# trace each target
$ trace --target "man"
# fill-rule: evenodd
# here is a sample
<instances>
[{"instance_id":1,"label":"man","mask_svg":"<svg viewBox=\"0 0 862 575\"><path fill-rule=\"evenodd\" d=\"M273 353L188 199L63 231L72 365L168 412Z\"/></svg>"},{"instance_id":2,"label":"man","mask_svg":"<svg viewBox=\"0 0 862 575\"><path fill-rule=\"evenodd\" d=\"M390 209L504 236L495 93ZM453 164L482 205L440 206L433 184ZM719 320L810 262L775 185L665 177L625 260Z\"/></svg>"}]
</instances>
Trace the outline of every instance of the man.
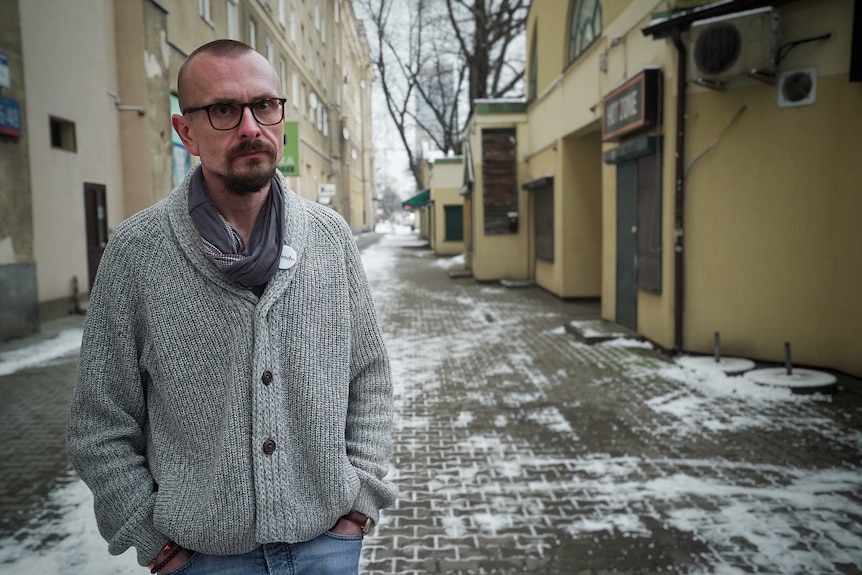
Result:
<instances>
[{"instance_id":1,"label":"man","mask_svg":"<svg viewBox=\"0 0 862 575\"><path fill-rule=\"evenodd\" d=\"M385 480L391 449L392 390L389 364L360 257L348 225L334 212L290 192L276 166L282 154L284 104L277 75L264 57L240 42L221 40L202 46L190 55L178 74L178 96L183 113L171 119L186 148L202 162L170 196L119 225L106 248L91 296L68 430L69 459L93 491L99 528L115 555L135 546L139 563L155 573L212 574L357 574L362 538L396 495L393 486Z\"/></svg>"}]
</instances>

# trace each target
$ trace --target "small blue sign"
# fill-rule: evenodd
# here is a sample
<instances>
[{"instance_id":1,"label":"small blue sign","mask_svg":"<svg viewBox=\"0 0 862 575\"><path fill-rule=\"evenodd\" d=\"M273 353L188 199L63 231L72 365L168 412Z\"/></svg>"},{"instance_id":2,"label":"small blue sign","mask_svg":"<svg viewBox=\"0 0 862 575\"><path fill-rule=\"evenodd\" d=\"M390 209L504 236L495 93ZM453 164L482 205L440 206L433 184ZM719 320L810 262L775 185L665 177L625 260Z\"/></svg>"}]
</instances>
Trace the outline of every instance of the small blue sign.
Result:
<instances>
[{"instance_id":1,"label":"small blue sign","mask_svg":"<svg viewBox=\"0 0 862 575\"><path fill-rule=\"evenodd\" d=\"M6 54L0 51L0 87L4 88L8 88L11 86L10 82L10 78L8 58Z\"/></svg>"},{"instance_id":2,"label":"small blue sign","mask_svg":"<svg viewBox=\"0 0 862 575\"><path fill-rule=\"evenodd\" d=\"M15 137L21 137L22 133L21 128L21 120L20 105L18 101L0 96L0 135L5 135Z\"/></svg>"}]
</instances>

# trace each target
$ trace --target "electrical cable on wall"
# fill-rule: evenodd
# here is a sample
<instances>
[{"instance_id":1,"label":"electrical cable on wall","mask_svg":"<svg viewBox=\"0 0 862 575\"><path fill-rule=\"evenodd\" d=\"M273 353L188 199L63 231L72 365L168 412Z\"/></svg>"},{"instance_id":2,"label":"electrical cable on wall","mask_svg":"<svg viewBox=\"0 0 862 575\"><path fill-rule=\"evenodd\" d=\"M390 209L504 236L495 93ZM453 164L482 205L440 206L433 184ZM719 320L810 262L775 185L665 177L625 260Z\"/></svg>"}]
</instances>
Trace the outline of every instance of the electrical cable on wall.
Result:
<instances>
[{"instance_id":1,"label":"electrical cable on wall","mask_svg":"<svg viewBox=\"0 0 862 575\"><path fill-rule=\"evenodd\" d=\"M683 176L686 178L694 166L717 145L720 139L732 126L741 116L747 108L747 105L743 105L731 119L727 125L706 148L703 152L696 156L686 169Z\"/></svg>"},{"instance_id":2,"label":"electrical cable on wall","mask_svg":"<svg viewBox=\"0 0 862 575\"><path fill-rule=\"evenodd\" d=\"M832 33L827 33L822 35L789 42L781 46L778 50L776 57L776 67L779 65L791 50L800 45L805 43L817 41L823 41L831 39L833 35Z\"/></svg>"}]
</instances>

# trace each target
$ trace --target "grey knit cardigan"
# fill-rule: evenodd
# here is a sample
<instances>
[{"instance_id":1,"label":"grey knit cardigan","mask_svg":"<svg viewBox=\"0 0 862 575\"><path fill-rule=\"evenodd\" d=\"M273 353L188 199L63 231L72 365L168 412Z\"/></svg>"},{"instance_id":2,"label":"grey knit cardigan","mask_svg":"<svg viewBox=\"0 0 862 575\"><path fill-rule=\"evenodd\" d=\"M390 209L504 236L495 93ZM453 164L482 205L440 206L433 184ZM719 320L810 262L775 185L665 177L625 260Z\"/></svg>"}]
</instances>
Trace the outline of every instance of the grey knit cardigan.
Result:
<instances>
[{"instance_id":1,"label":"grey knit cardigan","mask_svg":"<svg viewBox=\"0 0 862 575\"><path fill-rule=\"evenodd\" d=\"M115 555L135 546L141 566L150 562L170 539L191 550L214 554L246 553L263 543L306 541L326 531L352 508L377 520L379 510L392 504L397 493L385 478L391 453L392 391L390 368L372 298L354 239L344 220L329 209L296 196L281 179L285 195L285 243L297 250L297 263L288 270L278 270L260 298L229 280L203 255L198 234L188 214L187 191L192 172L170 196L121 223L107 244L91 295L68 427L68 453L76 470L93 492L98 527Z\"/></svg>"}]
</instances>

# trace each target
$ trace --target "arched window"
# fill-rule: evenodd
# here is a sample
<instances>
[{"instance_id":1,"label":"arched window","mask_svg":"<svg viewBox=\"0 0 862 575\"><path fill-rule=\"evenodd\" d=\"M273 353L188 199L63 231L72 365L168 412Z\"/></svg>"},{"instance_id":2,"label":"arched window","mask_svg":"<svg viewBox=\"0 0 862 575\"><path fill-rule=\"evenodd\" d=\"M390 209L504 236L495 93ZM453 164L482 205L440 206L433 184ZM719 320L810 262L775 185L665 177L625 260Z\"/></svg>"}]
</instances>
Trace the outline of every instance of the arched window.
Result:
<instances>
[{"instance_id":1,"label":"arched window","mask_svg":"<svg viewBox=\"0 0 862 575\"><path fill-rule=\"evenodd\" d=\"M573 0L573 8L571 12L569 39L568 62L573 62L594 40L600 36L602 30L601 11L601 0Z\"/></svg>"}]
</instances>

